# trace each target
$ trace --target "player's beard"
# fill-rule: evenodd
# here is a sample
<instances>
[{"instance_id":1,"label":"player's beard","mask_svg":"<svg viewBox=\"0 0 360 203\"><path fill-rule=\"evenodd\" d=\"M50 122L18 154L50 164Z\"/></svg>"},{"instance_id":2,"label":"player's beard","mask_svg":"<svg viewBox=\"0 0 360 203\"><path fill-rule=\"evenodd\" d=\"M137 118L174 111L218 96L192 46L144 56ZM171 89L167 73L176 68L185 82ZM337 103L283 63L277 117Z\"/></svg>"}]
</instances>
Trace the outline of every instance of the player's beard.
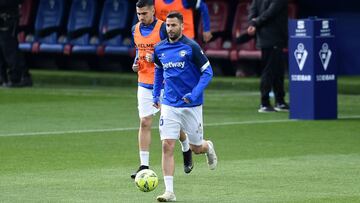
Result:
<instances>
[{"instance_id":1,"label":"player's beard","mask_svg":"<svg viewBox=\"0 0 360 203\"><path fill-rule=\"evenodd\" d=\"M171 31L169 32L168 33L169 39L172 41L176 41L180 36L181 32Z\"/></svg>"}]
</instances>

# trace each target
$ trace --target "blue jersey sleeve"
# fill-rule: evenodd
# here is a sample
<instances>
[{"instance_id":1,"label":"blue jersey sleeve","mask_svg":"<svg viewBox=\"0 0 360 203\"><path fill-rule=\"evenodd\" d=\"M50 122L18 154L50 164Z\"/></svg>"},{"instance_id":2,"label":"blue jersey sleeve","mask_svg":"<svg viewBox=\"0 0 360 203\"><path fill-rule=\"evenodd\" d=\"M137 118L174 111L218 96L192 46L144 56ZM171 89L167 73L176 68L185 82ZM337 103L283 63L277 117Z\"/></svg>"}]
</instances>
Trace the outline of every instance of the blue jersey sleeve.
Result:
<instances>
[{"instance_id":1,"label":"blue jersey sleeve","mask_svg":"<svg viewBox=\"0 0 360 203\"><path fill-rule=\"evenodd\" d=\"M161 40L163 40L167 38L167 35L166 26L165 22L163 22L160 29L160 36Z\"/></svg>"},{"instance_id":2,"label":"blue jersey sleeve","mask_svg":"<svg viewBox=\"0 0 360 203\"><path fill-rule=\"evenodd\" d=\"M203 23L203 28L204 32L210 32L210 18L208 8L205 2L202 1L200 5L199 11L200 10Z\"/></svg>"},{"instance_id":3,"label":"blue jersey sleeve","mask_svg":"<svg viewBox=\"0 0 360 203\"><path fill-rule=\"evenodd\" d=\"M198 44L193 43L192 48L192 52L193 62L200 70L202 73L209 65L210 64L208 59L205 55L204 53Z\"/></svg>"},{"instance_id":4,"label":"blue jersey sleeve","mask_svg":"<svg viewBox=\"0 0 360 203\"><path fill-rule=\"evenodd\" d=\"M160 96L161 90L162 88L162 84L164 79L163 74L163 68L158 56L157 52L155 47L154 55L154 59L155 69L154 78L153 95L154 101L157 101Z\"/></svg>"},{"instance_id":5,"label":"blue jersey sleeve","mask_svg":"<svg viewBox=\"0 0 360 203\"><path fill-rule=\"evenodd\" d=\"M198 99L210 82L213 76L213 72L211 67L209 64L208 68L203 71L199 81L197 85L194 87L190 95L188 95L189 97L187 98L191 100L189 101L194 101ZM187 95L183 96L186 97L186 96Z\"/></svg>"},{"instance_id":6,"label":"blue jersey sleeve","mask_svg":"<svg viewBox=\"0 0 360 203\"><path fill-rule=\"evenodd\" d=\"M199 68L201 72L201 76L199 81L197 85L195 86L190 94L183 96L191 100L192 101L194 101L198 99L210 82L213 76L213 73L212 68L208 59L205 55L203 51L201 49L199 45L194 42L191 46L192 48L193 63Z\"/></svg>"}]
</instances>

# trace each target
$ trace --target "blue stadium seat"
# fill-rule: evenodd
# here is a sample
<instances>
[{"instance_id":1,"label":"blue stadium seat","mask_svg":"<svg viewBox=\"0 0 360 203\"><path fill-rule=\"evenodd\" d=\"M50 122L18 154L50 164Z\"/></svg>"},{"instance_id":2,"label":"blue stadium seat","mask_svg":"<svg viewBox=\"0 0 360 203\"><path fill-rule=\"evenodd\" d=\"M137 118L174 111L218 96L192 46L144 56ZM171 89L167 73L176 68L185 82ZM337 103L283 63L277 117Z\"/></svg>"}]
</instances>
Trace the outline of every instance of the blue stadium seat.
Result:
<instances>
[{"instance_id":1,"label":"blue stadium seat","mask_svg":"<svg viewBox=\"0 0 360 203\"><path fill-rule=\"evenodd\" d=\"M92 42L91 38L95 27L96 27L95 22L97 11L97 0L73 0L68 21L67 29L68 35L67 44L64 49L64 54L79 53L96 53L97 47L98 42Z\"/></svg>"},{"instance_id":2,"label":"blue stadium seat","mask_svg":"<svg viewBox=\"0 0 360 203\"><path fill-rule=\"evenodd\" d=\"M106 0L103 9L99 28L100 38L102 42L102 49L99 49L98 52L99 55L108 54L120 54L124 55L129 53L130 48L129 44L124 43L124 34L129 31L128 23L129 11L129 2L126 0Z\"/></svg>"},{"instance_id":3,"label":"blue stadium seat","mask_svg":"<svg viewBox=\"0 0 360 203\"><path fill-rule=\"evenodd\" d=\"M59 35L64 19L65 3L67 3L63 0L40 0L39 2L38 9L35 22L35 27L34 31L35 33L33 39L27 42L21 43L19 44L19 48L24 51L28 51L37 52L41 51L50 52L59 52L63 45L57 43Z\"/></svg>"}]
</instances>

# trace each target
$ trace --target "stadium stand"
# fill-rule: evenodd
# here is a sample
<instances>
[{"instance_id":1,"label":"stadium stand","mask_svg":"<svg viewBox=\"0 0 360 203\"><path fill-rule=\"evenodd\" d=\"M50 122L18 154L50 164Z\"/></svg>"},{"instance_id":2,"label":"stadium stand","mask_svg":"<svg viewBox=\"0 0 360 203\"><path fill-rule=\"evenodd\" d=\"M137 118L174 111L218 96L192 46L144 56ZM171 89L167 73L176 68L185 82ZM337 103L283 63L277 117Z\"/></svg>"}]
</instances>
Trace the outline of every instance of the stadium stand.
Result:
<instances>
[{"instance_id":1,"label":"stadium stand","mask_svg":"<svg viewBox=\"0 0 360 203\"><path fill-rule=\"evenodd\" d=\"M35 53L54 53L55 56L85 54L96 55L101 57L106 56L134 56L134 49L131 45L131 28L137 21L137 17L135 11L135 2L128 0L25 0L21 9L21 19L19 23L20 33L18 34L19 42L19 47L22 51L27 52L31 55ZM235 63L242 60L259 60L261 56L260 51L256 49L254 40L241 44L236 44L236 37L240 33L244 33L248 27L247 20L248 10L251 0L233 0L229 1L213 0L206 0L209 10L211 25L211 31L214 36L210 42L205 44L201 40L203 26L201 24L201 19L198 28L198 42L203 48L208 57L217 60L222 61L226 60L230 63ZM289 18L296 18L298 9L296 1L289 0ZM36 17L34 21L32 16L35 16L36 11Z\"/></svg>"},{"instance_id":2,"label":"stadium stand","mask_svg":"<svg viewBox=\"0 0 360 203\"><path fill-rule=\"evenodd\" d=\"M229 12L228 3L220 0L208 0L207 3L209 11L210 18L211 32L214 33L214 39L209 42L210 43L204 44L200 41L202 40L198 40L209 57L218 58L229 58L229 49L224 46L225 41L226 29L226 24L227 26ZM203 27L200 23L198 31L198 36L201 38L203 30Z\"/></svg>"}]
</instances>

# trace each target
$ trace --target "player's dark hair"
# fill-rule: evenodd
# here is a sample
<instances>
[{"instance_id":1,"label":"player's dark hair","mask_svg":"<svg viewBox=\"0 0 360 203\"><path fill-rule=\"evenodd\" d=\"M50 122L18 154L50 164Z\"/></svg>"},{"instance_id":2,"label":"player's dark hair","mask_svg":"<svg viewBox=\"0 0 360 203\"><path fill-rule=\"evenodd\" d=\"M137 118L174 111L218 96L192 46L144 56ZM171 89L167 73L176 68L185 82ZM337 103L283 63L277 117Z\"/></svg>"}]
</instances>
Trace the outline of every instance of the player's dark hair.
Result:
<instances>
[{"instance_id":1,"label":"player's dark hair","mask_svg":"<svg viewBox=\"0 0 360 203\"><path fill-rule=\"evenodd\" d=\"M141 8L148 6L154 6L154 4L153 0L138 0L136 4L136 7Z\"/></svg>"},{"instance_id":2,"label":"player's dark hair","mask_svg":"<svg viewBox=\"0 0 360 203\"><path fill-rule=\"evenodd\" d=\"M166 18L176 18L181 22L179 23L183 23L183 16L180 12L176 11L171 11L167 16Z\"/></svg>"}]
</instances>

